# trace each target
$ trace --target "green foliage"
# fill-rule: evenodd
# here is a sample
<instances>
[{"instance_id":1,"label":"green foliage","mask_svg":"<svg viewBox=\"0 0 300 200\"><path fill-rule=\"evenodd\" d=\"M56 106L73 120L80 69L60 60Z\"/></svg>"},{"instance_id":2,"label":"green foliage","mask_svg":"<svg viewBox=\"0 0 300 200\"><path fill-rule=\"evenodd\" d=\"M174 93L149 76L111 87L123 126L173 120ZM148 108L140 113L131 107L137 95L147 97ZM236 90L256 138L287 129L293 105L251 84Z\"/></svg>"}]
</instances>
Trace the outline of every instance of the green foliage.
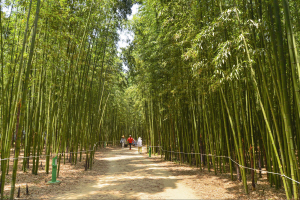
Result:
<instances>
[{"instance_id":1,"label":"green foliage","mask_svg":"<svg viewBox=\"0 0 300 200\"><path fill-rule=\"evenodd\" d=\"M115 101L111 105L121 98L117 95L123 94L124 82L125 77L122 71L121 62L118 57L116 42L118 38L117 30L131 11L131 1L112 1L108 0L102 1L71 1L67 0L57 1L25 1L5 1L4 9L7 13L1 17L1 73L0 90L1 94L0 105L1 117L0 121L1 129L1 158L8 158L11 147L16 149L14 157L18 157L20 149L27 156L40 156L45 150L47 155L63 152L76 152L80 150L90 150L97 141L105 139L104 132L107 125L103 117L112 113L105 114L110 108L110 96L116 96ZM13 171L11 199L13 199L18 160L15 160ZM1 160L2 183L4 183L7 166L7 161ZM37 175L39 158L32 158L32 173ZM46 172L49 173L50 156L46 160ZM27 159L23 159L23 171L27 170ZM71 162L77 163L77 153L71 157ZM1 193L3 199L4 184L2 184ZM85 156L94 156L92 151Z\"/></svg>"},{"instance_id":2,"label":"green foliage","mask_svg":"<svg viewBox=\"0 0 300 200\"><path fill-rule=\"evenodd\" d=\"M300 145L299 128L300 117L299 77L299 17L297 10L299 2L295 0L289 1L283 0L279 3L276 1L258 0L242 1L238 0L218 1L209 0L205 1L187 0L168 1L154 0L144 0L137 16L132 20L130 29L136 34L134 40L128 48L123 50L123 61L129 68L128 74L131 82L128 88L128 95L134 97L131 107L144 115L139 127L146 132L148 143L154 146L161 145L164 149L182 152L190 152L229 156L246 166L256 168L263 163L266 170L287 175L298 181L300 177L298 166L299 157L296 153ZM211 158L196 155L186 156L165 152L165 158L172 160L172 156L178 160L205 166L209 169L214 168L215 173L222 172L228 165L232 175L235 167L228 160ZM298 198L298 184L281 177L268 174L269 183L277 188L283 186L286 192L287 198ZM246 194L248 190L246 179L248 171L241 168L240 171ZM253 189L255 188L256 172L251 175Z\"/></svg>"}]
</instances>

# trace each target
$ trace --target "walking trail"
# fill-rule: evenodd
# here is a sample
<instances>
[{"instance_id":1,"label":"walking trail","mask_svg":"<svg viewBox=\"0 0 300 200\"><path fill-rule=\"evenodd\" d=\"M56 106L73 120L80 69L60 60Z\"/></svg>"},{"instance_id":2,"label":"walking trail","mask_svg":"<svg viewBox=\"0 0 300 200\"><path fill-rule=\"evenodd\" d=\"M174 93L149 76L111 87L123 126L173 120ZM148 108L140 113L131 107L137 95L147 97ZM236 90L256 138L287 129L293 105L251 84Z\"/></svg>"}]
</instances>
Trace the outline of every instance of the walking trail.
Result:
<instances>
[{"instance_id":1,"label":"walking trail","mask_svg":"<svg viewBox=\"0 0 300 200\"><path fill-rule=\"evenodd\" d=\"M62 181L70 188L63 191L58 190L52 198L59 199L208 199L249 198L262 198L263 196L258 191L255 195L245 196L243 192L242 185L229 179L226 175L213 176L213 172L200 172L199 169L186 166L181 166L175 163L162 161L159 157L154 158L150 158L145 154L146 149L143 149L144 154L137 154L137 148L127 149L122 149L119 147L110 147L95 153L95 161L92 170L88 171L85 176L81 177L76 180L66 179Z\"/></svg>"},{"instance_id":2,"label":"walking trail","mask_svg":"<svg viewBox=\"0 0 300 200\"><path fill-rule=\"evenodd\" d=\"M107 148L104 154L95 156L95 160L102 161L94 164L93 169L100 168L99 173L94 182L89 184L83 183L78 185L75 189L70 191L66 194L56 197L58 199L81 199L85 198L92 199L117 199L121 198L134 199L196 199L201 198L196 195L193 189L185 185L164 166L164 163L156 159L148 159L145 154L137 154L137 148L131 148L133 150L117 148Z\"/></svg>"}]
</instances>

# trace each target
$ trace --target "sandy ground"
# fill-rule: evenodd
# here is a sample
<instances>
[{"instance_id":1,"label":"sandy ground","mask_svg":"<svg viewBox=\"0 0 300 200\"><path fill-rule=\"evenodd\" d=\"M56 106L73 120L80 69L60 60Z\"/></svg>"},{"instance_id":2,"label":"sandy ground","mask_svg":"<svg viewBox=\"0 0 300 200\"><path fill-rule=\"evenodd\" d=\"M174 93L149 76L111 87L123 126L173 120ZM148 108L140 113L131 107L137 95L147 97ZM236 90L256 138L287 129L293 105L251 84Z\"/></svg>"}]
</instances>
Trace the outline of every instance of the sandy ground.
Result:
<instances>
[{"instance_id":1,"label":"sandy ground","mask_svg":"<svg viewBox=\"0 0 300 200\"><path fill-rule=\"evenodd\" d=\"M202 198L197 195L191 187L187 186L169 171L164 163L158 160L150 159L141 154L137 154L137 149L132 147L132 150L116 148L109 148L104 155L96 157L102 161L103 165L100 170L95 182L88 184L82 183L75 189L66 194L55 197L57 199L81 199L85 198L92 199L152 199L197 199Z\"/></svg>"},{"instance_id":2,"label":"sandy ground","mask_svg":"<svg viewBox=\"0 0 300 200\"><path fill-rule=\"evenodd\" d=\"M48 185L47 183L51 178L51 174L45 174L44 170L40 170L38 175L33 175L30 173L19 173L16 187L21 186L21 198L32 199L271 199L285 199L285 195L283 189L277 190L270 187L265 178L258 181L257 190L248 195L244 195L242 183L236 181L232 181L229 174L222 174L214 175L214 172L207 172L207 169L201 172L198 168L190 167L186 165L180 165L176 163L162 161L159 156L148 157L145 147L142 154L137 154L137 148L127 149L122 149L119 147L108 147L96 152L94 164L91 170L84 171L84 161L79 163L75 166L68 163L61 165L61 171L58 180L62 180L60 185ZM26 182L29 186L30 195L25 195L25 188ZM6 184L5 188L7 195L9 194L10 186Z\"/></svg>"}]
</instances>

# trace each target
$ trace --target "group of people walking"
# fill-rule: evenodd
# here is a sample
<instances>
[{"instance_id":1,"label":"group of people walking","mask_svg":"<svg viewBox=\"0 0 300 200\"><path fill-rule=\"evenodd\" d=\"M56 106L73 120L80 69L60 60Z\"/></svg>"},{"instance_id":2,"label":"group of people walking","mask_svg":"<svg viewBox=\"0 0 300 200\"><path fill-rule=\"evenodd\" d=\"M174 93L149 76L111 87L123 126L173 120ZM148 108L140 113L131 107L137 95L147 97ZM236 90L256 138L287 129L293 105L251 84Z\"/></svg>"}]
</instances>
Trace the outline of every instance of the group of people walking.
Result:
<instances>
[{"instance_id":1,"label":"group of people walking","mask_svg":"<svg viewBox=\"0 0 300 200\"><path fill-rule=\"evenodd\" d=\"M128 137L127 141L129 145L129 150L131 150L131 146L135 143L137 145L138 149L138 153L142 153L142 139L140 136L137 141L137 142L134 140L135 139L130 136L132 135L129 135L129 139ZM125 136L123 135L120 141L121 145L122 143L122 148L124 148L126 141Z\"/></svg>"}]
</instances>

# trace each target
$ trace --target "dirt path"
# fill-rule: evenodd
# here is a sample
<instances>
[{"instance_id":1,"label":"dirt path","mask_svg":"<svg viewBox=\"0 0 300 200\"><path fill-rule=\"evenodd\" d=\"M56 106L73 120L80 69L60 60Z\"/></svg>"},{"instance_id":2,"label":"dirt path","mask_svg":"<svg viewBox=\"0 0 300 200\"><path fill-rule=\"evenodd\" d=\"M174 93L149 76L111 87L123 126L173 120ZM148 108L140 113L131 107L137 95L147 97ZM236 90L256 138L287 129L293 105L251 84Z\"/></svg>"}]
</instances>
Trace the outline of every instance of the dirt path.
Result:
<instances>
[{"instance_id":1,"label":"dirt path","mask_svg":"<svg viewBox=\"0 0 300 200\"><path fill-rule=\"evenodd\" d=\"M245 195L242 182L232 181L229 174L216 174L205 169L202 171L198 168L182 165L172 162L162 161L159 156L154 156L150 159L146 154L146 149L143 149L144 154L137 154L137 149L133 148L130 152L129 148L123 149L119 147L109 147L95 152L95 159L92 168L87 171L84 171L85 156L83 154L83 161L73 165L66 160L66 163L61 165L60 175L57 179L61 181L61 185L50 185L46 183L51 179L51 173L46 175L45 170L40 169L38 175L33 175L29 172L23 173L20 165L16 186L21 188L21 199L122 199L270 199L285 199L284 189L276 190L270 187L265 175L257 183L257 188L255 192L251 191L249 195ZM8 197L10 190L10 180L8 177L5 187L5 196ZM27 183L29 187L29 195L25 195L25 187ZM250 186L250 176L248 184ZM44 158L41 162L45 162ZM17 197L17 189L15 195Z\"/></svg>"},{"instance_id":2,"label":"dirt path","mask_svg":"<svg viewBox=\"0 0 300 200\"><path fill-rule=\"evenodd\" d=\"M266 179L258 181L257 190L249 194L251 195L245 195L242 183L230 180L230 174L220 174L215 176L213 172L201 171L197 168L190 167L185 165L179 165L175 163L162 161L159 157L153 158L149 158L145 153L141 154L137 154L137 149L122 149L118 147L110 147L95 153L95 162L92 169L87 172L81 172L86 174L77 175L77 180L65 176L62 184L65 189L63 192L61 187L56 187L58 193L47 197L58 199L256 199L267 198L278 199L285 198L283 190L276 190L268 185ZM68 173L75 173L71 171L69 169ZM143 153L147 150L143 148Z\"/></svg>"},{"instance_id":3,"label":"dirt path","mask_svg":"<svg viewBox=\"0 0 300 200\"><path fill-rule=\"evenodd\" d=\"M80 183L67 193L56 197L56 199L118 199L120 198L135 199L201 199L191 187L185 185L182 180L172 174L164 164L166 162L162 162L156 159L148 159L145 154L137 154L137 149L133 148L132 150L116 148L107 148L104 154L95 156L96 161L94 166L94 170L100 167L97 177L93 177L94 181L93 183ZM101 164L102 166L97 166L97 164Z\"/></svg>"},{"instance_id":4,"label":"dirt path","mask_svg":"<svg viewBox=\"0 0 300 200\"><path fill-rule=\"evenodd\" d=\"M92 169L84 171L85 157L84 153L82 156L82 162L78 157L78 163L73 165L69 162L66 155L65 165L63 159L58 179L62 183L59 185L49 185L48 183L51 179L51 164L50 167L50 173L46 174L45 170L41 166L37 175L31 174L32 162L30 162L30 168L25 172L22 171L22 162L20 162L16 184L16 187L21 189L21 199L285 199L285 193L283 188L276 190L267 180L266 174L261 178L257 180L256 191L249 189L250 195L244 193L243 184L237 181L232 181L229 173L220 173L208 172L207 167L202 171L198 168L167 161L162 161L159 155L148 158L145 147L142 154L137 154L137 149L133 148L130 152L129 148L123 149L119 147L110 147L103 149L103 148L96 150L94 162ZM8 199L10 192L10 185L13 162L10 162L10 170L6 180L4 196ZM251 184L250 172L248 175L248 186L252 185ZM29 195L25 194L27 184L29 188ZM40 162L45 164L45 158L41 158ZM15 190L15 197L17 197L18 190ZM236 174L233 178L236 180Z\"/></svg>"}]
</instances>

